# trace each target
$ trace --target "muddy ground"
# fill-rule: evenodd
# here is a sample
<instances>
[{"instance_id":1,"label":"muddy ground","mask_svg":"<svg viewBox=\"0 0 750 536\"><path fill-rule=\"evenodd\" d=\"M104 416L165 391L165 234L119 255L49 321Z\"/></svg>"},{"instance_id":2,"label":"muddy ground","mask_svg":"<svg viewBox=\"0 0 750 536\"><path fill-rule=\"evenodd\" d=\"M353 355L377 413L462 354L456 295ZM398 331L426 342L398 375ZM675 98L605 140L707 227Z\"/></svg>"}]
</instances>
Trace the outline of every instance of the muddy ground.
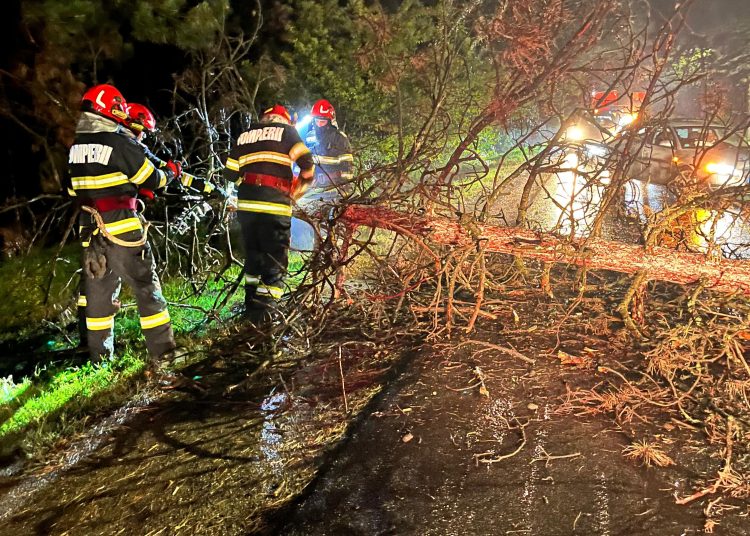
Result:
<instances>
[{"instance_id":1,"label":"muddy ground","mask_svg":"<svg viewBox=\"0 0 750 536\"><path fill-rule=\"evenodd\" d=\"M722 464L693 446L691 436L672 435L662 443L678 464L665 468L643 467L621 455L645 428L618 427L610 417L571 403L569 393L607 381L600 367L634 358L632 347L612 335L616 326L592 331L590 323L569 322L561 332L555 328L564 308L538 293L510 293L486 306L488 314L469 337L456 329L451 339L417 337L398 328L368 325L354 314L328 331L324 342L311 349L287 344L273 362L262 367L267 356L255 351L253 339L241 328L207 360L185 371L192 381L133 406L94 443L87 437L55 456L55 461L34 468L10 467L0 472L0 522L4 534L136 535L177 534L237 535L242 534L384 534L683 535L704 533L703 502L677 507L674 496L686 496L705 485L705 475L715 473ZM750 535L749 505L737 502L714 529L715 534ZM659 438L662 424L653 420L646 429Z\"/></svg>"}]
</instances>

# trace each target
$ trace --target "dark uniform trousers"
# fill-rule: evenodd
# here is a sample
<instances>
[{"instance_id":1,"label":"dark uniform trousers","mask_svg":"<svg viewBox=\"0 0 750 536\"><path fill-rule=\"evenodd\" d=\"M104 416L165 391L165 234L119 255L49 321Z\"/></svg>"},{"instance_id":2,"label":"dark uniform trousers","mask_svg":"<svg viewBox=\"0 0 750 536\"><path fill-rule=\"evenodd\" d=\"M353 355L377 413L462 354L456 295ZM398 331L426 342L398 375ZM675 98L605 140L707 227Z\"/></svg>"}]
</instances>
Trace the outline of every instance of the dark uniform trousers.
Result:
<instances>
[{"instance_id":1,"label":"dark uniform trousers","mask_svg":"<svg viewBox=\"0 0 750 536\"><path fill-rule=\"evenodd\" d=\"M284 294L284 278L286 274L291 233L291 217L258 212L238 211L237 215L241 226L246 258L244 267L245 281L245 306L250 309L264 309L271 305Z\"/></svg>"},{"instance_id":2,"label":"dark uniform trousers","mask_svg":"<svg viewBox=\"0 0 750 536\"><path fill-rule=\"evenodd\" d=\"M312 179L314 168L311 152L306 148L294 127L285 122L252 123L248 129L239 136L226 161L225 179L237 184L237 216L241 226L243 243L246 257L244 269L246 295L245 300L246 310L254 313L270 308L285 294L284 278L287 270L288 252L290 245L292 208L290 195L294 178L291 166L296 162L300 169L300 176L306 180Z\"/></svg>"},{"instance_id":3,"label":"dark uniform trousers","mask_svg":"<svg viewBox=\"0 0 750 536\"><path fill-rule=\"evenodd\" d=\"M85 267L82 274L86 300L86 322L89 350L92 357L110 357L114 350L114 318L120 307L118 298L123 281L130 287L135 297L140 317L140 323L149 353L153 357L157 357L174 348L175 343L166 301L163 295L149 243L138 247L127 247L115 244L100 236L95 236L88 247L93 247L106 258L106 267L103 274L92 275Z\"/></svg>"}]
</instances>

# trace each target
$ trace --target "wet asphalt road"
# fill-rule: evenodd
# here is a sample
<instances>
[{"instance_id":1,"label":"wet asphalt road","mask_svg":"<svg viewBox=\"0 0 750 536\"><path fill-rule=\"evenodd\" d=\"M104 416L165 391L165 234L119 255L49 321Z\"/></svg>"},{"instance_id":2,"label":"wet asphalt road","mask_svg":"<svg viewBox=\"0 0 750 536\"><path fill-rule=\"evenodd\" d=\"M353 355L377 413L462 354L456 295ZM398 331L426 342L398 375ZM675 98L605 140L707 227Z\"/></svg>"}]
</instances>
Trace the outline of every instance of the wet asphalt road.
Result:
<instances>
[{"instance_id":1,"label":"wet asphalt road","mask_svg":"<svg viewBox=\"0 0 750 536\"><path fill-rule=\"evenodd\" d=\"M307 497L275 534L294 536L323 535L421 535L448 536L471 535L523 535L678 536L704 533L700 507L675 506L673 494L687 495L685 472L640 467L622 456L625 437L602 418L583 418L557 412L564 392L564 372L549 363L530 366L497 355L479 360L464 354L438 351L423 354L400 380L391 387L378 406L327 467ZM469 368L479 365L486 375L487 396L480 395L478 387L463 389L475 382ZM716 534L748 534L736 520L716 529Z\"/></svg>"}]
</instances>

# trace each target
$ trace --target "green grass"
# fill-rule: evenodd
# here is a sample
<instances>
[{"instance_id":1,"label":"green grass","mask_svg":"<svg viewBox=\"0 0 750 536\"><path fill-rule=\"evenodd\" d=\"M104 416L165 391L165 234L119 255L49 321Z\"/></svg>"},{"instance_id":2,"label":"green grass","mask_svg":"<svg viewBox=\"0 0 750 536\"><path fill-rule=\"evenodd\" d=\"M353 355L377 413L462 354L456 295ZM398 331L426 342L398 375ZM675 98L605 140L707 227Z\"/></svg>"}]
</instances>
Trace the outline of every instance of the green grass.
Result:
<instances>
[{"instance_id":1,"label":"green grass","mask_svg":"<svg viewBox=\"0 0 750 536\"><path fill-rule=\"evenodd\" d=\"M70 245L63 249L54 265L55 273L53 278L51 270L54 259L55 250L36 250L24 257L19 257L0 262L0 335L0 340L12 340L28 335L40 326L43 320L56 316L72 301L77 290L75 286L78 280L74 273L80 266L79 245ZM46 291L49 285L50 291L48 299Z\"/></svg>"},{"instance_id":2,"label":"green grass","mask_svg":"<svg viewBox=\"0 0 750 536\"><path fill-rule=\"evenodd\" d=\"M20 446L33 453L40 447L24 441L24 436L42 438L45 445L54 442L54 438L65 431L66 424L92 412L101 411L103 406L120 403L132 394L133 387L125 387L143 371L145 353L140 342L142 338L138 314L130 290L124 289L121 299L124 305L115 322L116 357L105 365L60 366L55 369L38 370L31 378L24 378L16 384L12 377L0 378L0 455ZM213 311L241 274L241 269L235 266L226 272L222 280L209 280L197 296L191 284L176 276L163 282L163 293L168 302L173 328L180 343L189 346L200 344L231 315L233 307L242 301L244 293L241 288L220 308L208 318L205 311ZM304 277L306 256L293 251L290 255L288 285L294 289ZM26 302L16 301L5 305L9 314L18 314L17 309L26 307ZM69 301L73 299L72 290L69 296L61 291L57 296ZM44 275L44 271L33 272Z\"/></svg>"},{"instance_id":3,"label":"green grass","mask_svg":"<svg viewBox=\"0 0 750 536\"><path fill-rule=\"evenodd\" d=\"M0 438L19 432L30 425L35 424L58 412L72 400L89 399L106 391L115 384L140 372L144 365L142 361L131 354L127 354L113 361L100 365L86 364L80 367L74 367L65 369L53 374L46 387L41 389L37 395L29 399L13 413L12 417L0 425ZM30 380L24 379L30 386Z\"/></svg>"},{"instance_id":4,"label":"green grass","mask_svg":"<svg viewBox=\"0 0 750 536\"><path fill-rule=\"evenodd\" d=\"M17 400L28 390L31 385L31 379L25 378L18 384L14 383L12 376L8 376L7 378L0 378L0 406L5 405L15 400Z\"/></svg>"},{"instance_id":5,"label":"green grass","mask_svg":"<svg viewBox=\"0 0 750 536\"><path fill-rule=\"evenodd\" d=\"M206 329L216 325L216 319L225 320L230 317L232 308L243 300L242 289L232 295L226 304L214 312L216 317L206 317L206 311L211 312L221 300L223 294L231 288L231 283L239 276L241 271L240 267L234 266L224 274L224 280L217 281L209 280L206 284L201 294L196 295L190 283L180 278L174 278L163 282L163 293L168 302L172 304L169 309L172 326L176 335L185 335L200 336L206 334ZM115 335L117 340L124 339L140 339L140 329L139 316L130 292L124 292L122 298L124 309L116 318L115 327Z\"/></svg>"}]
</instances>

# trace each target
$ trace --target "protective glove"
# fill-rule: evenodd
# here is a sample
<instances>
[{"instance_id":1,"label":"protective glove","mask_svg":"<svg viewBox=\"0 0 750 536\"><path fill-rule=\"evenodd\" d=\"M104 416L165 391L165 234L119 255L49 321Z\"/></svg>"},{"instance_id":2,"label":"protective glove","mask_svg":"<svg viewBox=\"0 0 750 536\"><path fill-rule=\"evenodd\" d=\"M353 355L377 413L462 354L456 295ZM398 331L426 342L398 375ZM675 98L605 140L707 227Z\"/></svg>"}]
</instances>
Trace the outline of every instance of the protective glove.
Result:
<instances>
[{"instance_id":1,"label":"protective glove","mask_svg":"<svg viewBox=\"0 0 750 536\"><path fill-rule=\"evenodd\" d=\"M178 180L182 174L182 164L178 161L169 160L166 165L166 168L173 172L173 179Z\"/></svg>"},{"instance_id":2,"label":"protective glove","mask_svg":"<svg viewBox=\"0 0 750 536\"><path fill-rule=\"evenodd\" d=\"M146 188L140 188L138 191L138 195L143 198L153 201L155 197L155 195L154 191Z\"/></svg>"},{"instance_id":3,"label":"protective glove","mask_svg":"<svg viewBox=\"0 0 750 536\"><path fill-rule=\"evenodd\" d=\"M303 179L298 176L293 179L291 187L290 196L294 201L300 199L309 188L312 184L312 180L308 179Z\"/></svg>"}]
</instances>

